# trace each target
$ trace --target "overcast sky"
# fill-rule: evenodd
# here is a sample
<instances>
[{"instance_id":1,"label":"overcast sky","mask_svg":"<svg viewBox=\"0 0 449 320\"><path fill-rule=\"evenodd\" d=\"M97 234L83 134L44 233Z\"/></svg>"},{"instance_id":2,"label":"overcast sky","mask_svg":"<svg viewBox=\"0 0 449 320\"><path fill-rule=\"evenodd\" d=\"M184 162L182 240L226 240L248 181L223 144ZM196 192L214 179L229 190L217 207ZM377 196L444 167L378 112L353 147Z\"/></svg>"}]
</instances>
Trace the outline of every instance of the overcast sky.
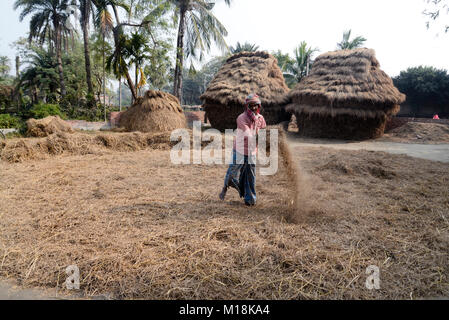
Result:
<instances>
[{"instance_id":1,"label":"overcast sky","mask_svg":"<svg viewBox=\"0 0 449 320\"><path fill-rule=\"evenodd\" d=\"M274 0L234 0L230 7L226 6L222 0L218 0L213 12L228 30L229 34L226 40L229 45L234 45L238 40L241 44L247 41L258 45L262 49L270 51L280 50L292 54L295 47L304 40L310 45L319 49L319 54L336 49L336 45L341 39L344 30L352 29L352 36L362 35L367 38L366 47L375 49L381 68L391 76L396 76L400 71L412 66L428 65L449 70L449 34L443 32L443 22L449 23L449 15L442 15L442 21L436 23L428 30L425 23L427 19L422 13L427 4L426 0ZM14 0L0 0L0 55L7 55L14 62L15 51L9 47L11 43L27 33L29 20L20 23L18 19L19 13L12 9ZM215 49L211 55L219 53Z\"/></svg>"}]
</instances>

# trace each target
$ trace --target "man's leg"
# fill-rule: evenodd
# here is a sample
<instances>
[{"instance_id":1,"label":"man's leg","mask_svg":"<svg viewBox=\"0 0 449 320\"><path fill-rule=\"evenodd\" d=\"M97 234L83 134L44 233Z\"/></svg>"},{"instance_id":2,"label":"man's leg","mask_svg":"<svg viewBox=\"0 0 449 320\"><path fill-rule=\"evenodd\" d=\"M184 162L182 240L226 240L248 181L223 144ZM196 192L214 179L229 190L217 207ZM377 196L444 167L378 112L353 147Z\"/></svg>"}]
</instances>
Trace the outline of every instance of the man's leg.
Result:
<instances>
[{"instance_id":1,"label":"man's leg","mask_svg":"<svg viewBox=\"0 0 449 320\"><path fill-rule=\"evenodd\" d=\"M244 196L245 204L250 205L255 205L257 200L255 187L256 183L256 169L255 160L252 156L250 163L248 158L245 159L245 181L243 181L242 180L244 189L243 192Z\"/></svg>"},{"instance_id":2,"label":"man's leg","mask_svg":"<svg viewBox=\"0 0 449 320\"><path fill-rule=\"evenodd\" d=\"M229 166L225 176L224 182L224 186L220 194L219 195L220 200L224 200L228 187L232 187L239 191L238 183L238 179L240 170L243 165L244 164L238 164L237 161L237 155L235 149L233 152L233 161Z\"/></svg>"},{"instance_id":3,"label":"man's leg","mask_svg":"<svg viewBox=\"0 0 449 320\"><path fill-rule=\"evenodd\" d=\"M244 182L244 196L245 204L250 205L255 205L257 200L255 186L256 183L255 166L254 164L247 164L246 171L246 178Z\"/></svg>"}]
</instances>

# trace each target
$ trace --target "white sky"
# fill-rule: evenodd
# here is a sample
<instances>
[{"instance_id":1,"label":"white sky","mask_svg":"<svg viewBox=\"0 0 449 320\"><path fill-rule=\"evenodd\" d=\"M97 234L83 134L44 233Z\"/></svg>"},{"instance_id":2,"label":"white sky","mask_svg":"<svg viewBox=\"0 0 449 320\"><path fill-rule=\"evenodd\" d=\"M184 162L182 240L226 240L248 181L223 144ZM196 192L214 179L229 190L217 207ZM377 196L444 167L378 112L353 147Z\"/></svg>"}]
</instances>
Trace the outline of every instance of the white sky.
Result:
<instances>
[{"instance_id":1,"label":"white sky","mask_svg":"<svg viewBox=\"0 0 449 320\"><path fill-rule=\"evenodd\" d=\"M218 1L214 11L216 16L226 27L229 33L227 43L233 46L238 40L241 44L246 41L257 44L262 49L273 51L279 49L286 53L293 54L293 50L303 39L311 46L320 48L319 54L336 49L336 44L342 39L343 31L352 29L352 37L361 35L367 38L366 47L375 49L381 68L391 76L397 75L400 71L412 66L429 65L449 70L449 33L445 34L441 22L427 30L426 25L427 18L422 13L426 7L425 0L271 0L234 0L229 9L222 1ZM449 15L444 15L439 19L446 19L449 24Z\"/></svg>"},{"instance_id":2,"label":"white sky","mask_svg":"<svg viewBox=\"0 0 449 320\"><path fill-rule=\"evenodd\" d=\"M318 47L321 53L336 49L336 44L340 41L344 30L352 29L352 36L361 35L368 39L364 46L375 49L382 69L391 76L396 76L400 71L412 66L427 65L449 70L449 34L443 33L443 23L449 23L449 15L444 15L428 31L425 24L427 19L422 13L427 4L425 0L277 0L234 0L230 7L226 6L222 0L218 0L213 12L228 30L229 34L226 40L229 45L235 45L238 40L241 44L247 41L258 45L262 49L270 51L280 50L292 54L295 47L303 40L313 47ZM15 52L9 45L21 36L25 36L28 30L29 18L20 24L18 18L19 12L12 10L14 0L0 0L0 55L7 55L14 62ZM218 50L214 50L211 55L218 54ZM10 69L15 70L12 64Z\"/></svg>"}]
</instances>

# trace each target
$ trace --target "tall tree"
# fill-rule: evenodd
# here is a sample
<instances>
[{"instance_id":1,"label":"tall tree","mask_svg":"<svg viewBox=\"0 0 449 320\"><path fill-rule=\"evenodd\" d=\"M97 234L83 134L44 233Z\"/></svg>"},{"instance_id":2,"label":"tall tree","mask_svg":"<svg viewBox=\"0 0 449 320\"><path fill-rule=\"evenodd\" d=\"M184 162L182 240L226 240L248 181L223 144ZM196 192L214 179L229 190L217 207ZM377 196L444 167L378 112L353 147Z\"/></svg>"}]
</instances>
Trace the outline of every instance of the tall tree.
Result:
<instances>
[{"instance_id":1,"label":"tall tree","mask_svg":"<svg viewBox=\"0 0 449 320\"><path fill-rule=\"evenodd\" d=\"M113 21L112 16L108 10L108 6L116 4L114 0L94 0L93 2L96 6L96 10L95 23L97 27L100 31L102 36L103 44L103 55L102 59L103 75L103 79L102 83L103 87L103 102L105 110L106 110L106 52L105 48L106 44L106 36L110 33L113 28ZM106 112L105 113L105 122L106 120Z\"/></svg>"},{"instance_id":2,"label":"tall tree","mask_svg":"<svg viewBox=\"0 0 449 320\"><path fill-rule=\"evenodd\" d=\"M32 47L34 48L27 53L25 62L28 66L21 74L19 80L20 87L23 88L30 97L33 104L38 103L41 99L46 103L56 102L57 97L55 93L59 83L58 78L58 73L56 68L57 62L55 58L51 53L44 50L44 49Z\"/></svg>"},{"instance_id":3,"label":"tall tree","mask_svg":"<svg viewBox=\"0 0 449 320\"><path fill-rule=\"evenodd\" d=\"M145 61L151 57L147 53L149 50L148 39L144 35L137 33L139 32L134 32L129 40L128 45L128 53L132 63L135 65L135 82L138 95L139 95L139 89L146 84L146 78L143 67ZM139 79L139 74L140 76L140 82Z\"/></svg>"},{"instance_id":4,"label":"tall tree","mask_svg":"<svg viewBox=\"0 0 449 320\"><path fill-rule=\"evenodd\" d=\"M6 56L0 56L0 79L6 77L8 74L11 68L10 65L10 59Z\"/></svg>"},{"instance_id":5,"label":"tall tree","mask_svg":"<svg viewBox=\"0 0 449 320\"><path fill-rule=\"evenodd\" d=\"M302 78L306 76L309 72L313 63L313 54L319 50L316 48L308 47L306 42L302 41L298 47L294 51L294 57L291 61L287 61L285 68L287 72L283 73L288 83L293 84L300 82Z\"/></svg>"},{"instance_id":6,"label":"tall tree","mask_svg":"<svg viewBox=\"0 0 449 320\"><path fill-rule=\"evenodd\" d=\"M204 51L209 51L213 41L223 50L228 48L224 39L228 32L218 19L213 15L211 11L215 3L205 0L168 0L175 8L175 13L179 22L177 40L175 75L174 76L174 95L182 102L182 76L184 63L184 59L190 56L202 59ZM224 0L227 5L231 4L232 0Z\"/></svg>"},{"instance_id":7,"label":"tall tree","mask_svg":"<svg viewBox=\"0 0 449 320\"><path fill-rule=\"evenodd\" d=\"M116 65L119 66L119 70L124 74L133 97L133 99L137 99L137 92L134 84L129 73L128 67L125 64L125 60L123 56L126 51L124 44L126 43L126 39L123 28L126 26L139 27L147 25L151 22L151 19L145 19L139 24L129 23L121 23L117 8L121 7L129 13L131 9L125 3L119 0L92 0L97 7L97 16L101 9L106 15L108 6L112 7L116 21L116 25L112 28L115 47L115 50L113 54L114 58L113 59L117 62ZM115 71L113 72L117 75Z\"/></svg>"},{"instance_id":8,"label":"tall tree","mask_svg":"<svg viewBox=\"0 0 449 320\"><path fill-rule=\"evenodd\" d=\"M120 22L116 8L119 3L115 0L115 4L110 4L113 9L117 24L113 29L115 48L113 55L108 58L108 66L117 78L125 77L132 94L134 101L138 95L136 87L143 84L139 83L134 84L129 74L130 65L136 61L136 52L133 52L132 44L125 33L124 28L129 27L139 28L138 34L147 39L152 39L154 46L159 45L159 41L156 41L153 31L154 27L161 23L161 19L171 7L171 3L167 0L140 0L136 2L136 7L139 14L135 15L139 17L139 22L132 22L131 17L130 10L128 10L128 22ZM141 80L146 81L146 76L142 77L144 68L137 68L141 75ZM139 66L143 67L143 61L149 57L146 53L142 60L138 61ZM143 49L149 49L147 45ZM142 9L144 6L145 10ZM110 2L111 0L106 0Z\"/></svg>"},{"instance_id":9,"label":"tall tree","mask_svg":"<svg viewBox=\"0 0 449 320\"><path fill-rule=\"evenodd\" d=\"M14 4L14 9L22 8L22 11L19 17L21 22L27 16L32 14L30 25L30 35L38 37L38 35L35 30L36 26L45 27L51 22L53 28L57 62L57 68L59 77L61 92L61 96L65 98L66 92L66 88L64 78L62 59L62 36L64 29L65 22L70 14L67 11L69 4L69 0L17 0Z\"/></svg>"},{"instance_id":10,"label":"tall tree","mask_svg":"<svg viewBox=\"0 0 449 320\"><path fill-rule=\"evenodd\" d=\"M80 0L80 3L79 3L81 15L80 16L81 27L83 32L84 48L84 53L86 73L86 81L88 89L88 94L93 96L94 92L92 78L92 73L90 53L89 42L89 23L92 12L92 0Z\"/></svg>"},{"instance_id":11,"label":"tall tree","mask_svg":"<svg viewBox=\"0 0 449 320\"><path fill-rule=\"evenodd\" d=\"M348 30L343 33L343 38L341 42L337 44L337 49L343 50L344 49L353 49L361 47L365 42L367 39L361 36L358 36L352 40L350 40L351 32L351 30Z\"/></svg>"}]
</instances>

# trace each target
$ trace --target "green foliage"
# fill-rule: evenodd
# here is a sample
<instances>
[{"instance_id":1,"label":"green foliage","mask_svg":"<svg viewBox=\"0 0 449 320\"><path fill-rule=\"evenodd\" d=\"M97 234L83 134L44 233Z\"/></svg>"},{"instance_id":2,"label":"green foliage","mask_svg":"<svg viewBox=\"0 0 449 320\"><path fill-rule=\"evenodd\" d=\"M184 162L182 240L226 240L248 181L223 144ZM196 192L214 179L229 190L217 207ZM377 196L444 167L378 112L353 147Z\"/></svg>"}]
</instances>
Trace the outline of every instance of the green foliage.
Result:
<instances>
[{"instance_id":1,"label":"green foliage","mask_svg":"<svg viewBox=\"0 0 449 320\"><path fill-rule=\"evenodd\" d=\"M289 88L293 88L296 84L300 82L302 78L306 76L310 71L312 67L313 61L313 56L315 52L318 52L318 48L313 48L307 45L306 41L302 41L298 47L294 51L294 56L292 59L288 54L284 54L279 50L273 54L278 60L278 64L283 73L286 82Z\"/></svg>"},{"instance_id":2,"label":"green foliage","mask_svg":"<svg viewBox=\"0 0 449 320\"><path fill-rule=\"evenodd\" d=\"M289 53L285 54L279 50L277 51L272 53L273 57L274 55L278 61L278 65L281 70L283 73L286 83L289 88L293 88L296 83L297 83L294 77L292 77L289 73L294 63L294 60L290 57Z\"/></svg>"},{"instance_id":3,"label":"green foliage","mask_svg":"<svg viewBox=\"0 0 449 320\"><path fill-rule=\"evenodd\" d=\"M429 66L410 67L405 71L401 71L399 76L395 77L393 80L396 87L407 96L407 103L413 107L416 113L419 113L419 106L431 106L441 108L441 113L445 114L449 114L449 76L446 70L437 69Z\"/></svg>"},{"instance_id":4,"label":"green foliage","mask_svg":"<svg viewBox=\"0 0 449 320\"><path fill-rule=\"evenodd\" d=\"M8 74L10 70L10 61L8 57L6 56L0 56L0 83L5 84L9 84L11 83L9 74Z\"/></svg>"},{"instance_id":5,"label":"green foliage","mask_svg":"<svg viewBox=\"0 0 449 320\"><path fill-rule=\"evenodd\" d=\"M172 68L171 60L169 56L169 51L172 47L167 43L160 42L158 47L150 47L148 50L149 55L148 64L147 63L144 69L144 72L147 77L150 88L155 89L161 89L166 86L169 82L173 81Z\"/></svg>"},{"instance_id":6,"label":"green foliage","mask_svg":"<svg viewBox=\"0 0 449 320\"><path fill-rule=\"evenodd\" d=\"M64 119L64 117L60 110L59 105L51 104L47 104L41 103L33 106L30 110L30 112L33 118L38 119L44 118L48 116L59 116Z\"/></svg>"},{"instance_id":7,"label":"green foliage","mask_svg":"<svg viewBox=\"0 0 449 320\"><path fill-rule=\"evenodd\" d=\"M184 69L184 73L183 96L184 104L189 105L199 105L203 103L199 98L205 91L209 83L214 77L215 75L225 62L226 60L226 56L221 56L214 58L204 65L202 67L199 71L191 72L191 70Z\"/></svg>"},{"instance_id":8,"label":"green foliage","mask_svg":"<svg viewBox=\"0 0 449 320\"><path fill-rule=\"evenodd\" d=\"M351 30L348 30L343 33L343 38L341 42L337 44L337 49L341 50L346 49L353 49L358 48L363 46L367 39L361 36L358 36L352 40L350 40L351 32Z\"/></svg>"},{"instance_id":9,"label":"green foliage","mask_svg":"<svg viewBox=\"0 0 449 320\"><path fill-rule=\"evenodd\" d=\"M19 128L20 126L21 121L20 118L13 116L12 116L9 114L0 114L0 128Z\"/></svg>"},{"instance_id":10,"label":"green foliage","mask_svg":"<svg viewBox=\"0 0 449 320\"><path fill-rule=\"evenodd\" d=\"M243 43L245 44L241 44L238 41L235 47L231 46L230 49L231 54L235 54L246 51L247 52L254 52L258 51L259 48L260 47L255 44L252 44L248 42Z\"/></svg>"},{"instance_id":11,"label":"green foliage","mask_svg":"<svg viewBox=\"0 0 449 320\"><path fill-rule=\"evenodd\" d=\"M57 64L54 55L36 46L30 46L26 56L26 62L28 63L28 67L21 73L20 80L21 88L25 90L25 93L31 97L36 101L42 99L46 101L53 102L57 100L58 96L56 91L59 86L59 80L56 68Z\"/></svg>"}]
</instances>

